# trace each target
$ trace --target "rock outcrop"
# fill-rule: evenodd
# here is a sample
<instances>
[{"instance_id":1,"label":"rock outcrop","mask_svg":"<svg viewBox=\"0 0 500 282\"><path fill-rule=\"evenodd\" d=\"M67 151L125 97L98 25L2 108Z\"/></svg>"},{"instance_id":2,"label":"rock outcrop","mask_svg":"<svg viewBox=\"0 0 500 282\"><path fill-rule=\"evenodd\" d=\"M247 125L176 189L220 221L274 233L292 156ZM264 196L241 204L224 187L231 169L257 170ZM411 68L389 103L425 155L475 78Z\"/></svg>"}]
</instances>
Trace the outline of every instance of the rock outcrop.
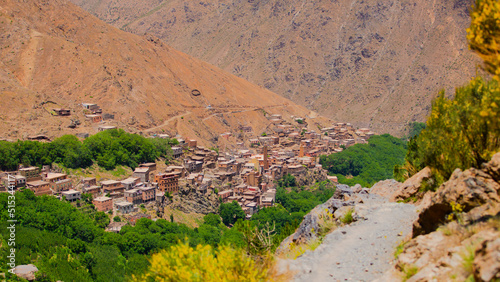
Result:
<instances>
[{"instance_id":1,"label":"rock outcrop","mask_svg":"<svg viewBox=\"0 0 500 282\"><path fill-rule=\"evenodd\" d=\"M389 180L380 181L373 185L371 189L370 188L370 193L379 195L385 198L389 198L400 189L402 184L393 179L387 179Z\"/></svg>"},{"instance_id":2,"label":"rock outcrop","mask_svg":"<svg viewBox=\"0 0 500 282\"><path fill-rule=\"evenodd\" d=\"M393 269L385 274L381 281L389 281L396 277L403 277L409 281L495 281L500 280L500 186L498 182L500 178L500 152L493 156L491 161L483 165L481 169L471 168L464 171L456 169L449 180L440 186L436 192L430 192L425 195L418 208L419 212L418 219L414 222L412 239L406 243L396 260Z\"/></svg>"},{"instance_id":3,"label":"rock outcrop","mask_svg":"<svg viewBox=\"0 0 500 282\"><path fill-rule=\"evenodd\" d=\"M318 238L323 228L323 226L326 217L330 220L339 220L339 217L344 214L346 210L354 207L359 200L348 185L338 184L334 195L324 203L317 206L307 214L305 215L303 220L295 232L284 240L283 241L278 249L278 253L284 251L291 243L300 244L306 243ZM352 219L357 220L358 218L355 213ZM341 213L336 211L344 211Z\"/></svg>"},{"instance_id":4,"label":"rock outcrop","mask_svg":"<svg viewBox=\"0 0 500 282\"><path fill-rule=\"evenodd\" d=\"M421 210L418 220L414 223L413 237L431 232L444 223L447 215L453 212L454 206L456 211L467 212L477 207L487 204L500 204L500 198L498 194L500 190L500 185L488 172L498 172L500 153L494 156L491 162L485 165L483 170L473 168L463 171L456 169L448 181L441 185L436 192L432 193L423 200L419 208Z\"/></svg>"},{"instance_id":5,"label":"rock outcrop","mask_svg":"<svg viewBox=\"0 0 500 282\"><path fill-rule=\"evenodd\" d=\"M410 178L405 181L390 197L390 201L395 202L402 201L414 197L416 197L419 192L423 182L431 177L431 169L427 167L422 170Z\"/></svg>"},{"instance_id":6,"label":"rock outcrop","mask_svg":"<svg viewBox=\"0 0 500 282\"><path fill-rule=\"evenodd\" d=\"M327 179L327 172L324 170L309 169L311 170L306 170L304 174L296 176L295 175L296 182L298 186L307 186L315 184L315 183L323 181Z\"/></svg>"},{"instance_id":7,"label":"rock outcrop","mask_svg":"<svg viewBox=\"0 0 500 282\"><path fill-rule=\"evenodd\" d=\"M199 192L194 188L188 185L189 186L181 186L178 195L173 196L172 202L167 205L173 209L176 209L186 213L202 213L200 214L216 213L218 212L219 204L219 200L216 194L209 192L207 194L203 194Z\"/></svg>"},{"instance_id":8,"label":"rock outcrop","mask_svg":"<svg viewBox=\"0 0 500 282\"><path fill-rule=\"evenodd\" d=\"M31 281L35 280L35 273L38 272L38 268L34 265L33 264L29 264L27 265L19 265L14 268L14 273L19 277L26 280Z\"/></svg>"}]
</instances>

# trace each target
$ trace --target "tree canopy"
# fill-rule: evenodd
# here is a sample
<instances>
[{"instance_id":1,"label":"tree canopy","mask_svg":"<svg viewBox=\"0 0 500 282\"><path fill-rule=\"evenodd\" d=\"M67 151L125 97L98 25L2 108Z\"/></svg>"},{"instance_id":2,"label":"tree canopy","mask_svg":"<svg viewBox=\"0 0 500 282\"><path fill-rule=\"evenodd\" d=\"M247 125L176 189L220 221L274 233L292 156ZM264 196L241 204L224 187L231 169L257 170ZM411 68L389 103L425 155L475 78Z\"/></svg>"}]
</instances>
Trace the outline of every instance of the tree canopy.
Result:
<instances>
[{"instance_id":1,"label":"tree canopy","mask_svg":"<svg viewBox=\"0 0 500 282\"><path fill-rule=\"evenodd\" d=\"M383 135L373 136L368 140L368 144L357 144L349 147L341 152L329 155L324 155L320 156L320 162L330 173L338 176L340 183L351 185L358 183L368 188L378 181L393 177L393 169L396 164L403 164L407 147L406 142L388 134Z\"/></svg>"}]
</instances>

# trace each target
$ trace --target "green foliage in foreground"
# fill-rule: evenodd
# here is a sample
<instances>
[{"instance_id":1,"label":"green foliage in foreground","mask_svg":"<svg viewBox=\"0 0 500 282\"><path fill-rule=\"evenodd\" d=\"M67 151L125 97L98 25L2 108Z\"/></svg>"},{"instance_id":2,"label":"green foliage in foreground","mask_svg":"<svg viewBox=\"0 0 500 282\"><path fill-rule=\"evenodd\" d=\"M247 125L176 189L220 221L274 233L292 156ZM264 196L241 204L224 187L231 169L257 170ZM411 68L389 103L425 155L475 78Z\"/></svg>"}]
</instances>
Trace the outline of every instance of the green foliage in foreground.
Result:
<instances>
[{"instance_id":1,"label":"green foliage in foreground","mask_svg":"<svg viewBox=\"0 0 500 282\"><path fill-rule=\"evenodd\" d=\"M49 143L45 143L34 141L20 141L14 142L0 141L0 169L5 170L15 170L19 164L37 166L57 163L69 168L83 168L88 167L95 163L108 170L113 169L118 165L123 165L135 168L139 163L155 161L158 157L170 158L172 154L170 147L178 143L176 139L146 138L136 134L131 134L119 129L113 129L104 131L89 137L82 142L75 136L71 135L65 135Z\"/></svg>"},{"instance_id":2,"label":"green foliage in foreground","mask_svg":"<svg viewBox=\"0 0 500 282\"><path fill-rule=\"evenodd\" d=\"M339 153L332 154L327 156L325 155L320 156L320 164L332 174L337 175L340 183L347 184L352 186L358 183L365 187L370 187L378 181L388 179L393 177L393 169L395 165L399 165L403 163L407 147L406 142L388 134L373 136L368 140L368 144L356 144Z\"/></svg>"},{"instance_id":3,"label":"green foliage in foreground","mask_svg":"<svg viewBox=\"0 0 500 282\"><path fill-rule=\"evenodd\" d=\"M403 166L396 166L394 171L395 175L402 179L407 179L426 166L431 168L434 179L432 185L427 189L436 189L439 184L448 179L456 168L465 169L472 167L480 168L482 163L489 161L494 153L500 151L500 89L496 80L485 81L481 78L475 78L466 86L456 89L455 97L451 99L446 98L443 90L433 103L431 113L427 121L427 126L417 138L410 140L409 149Z\"/></svg>"},{"instance_id":4,"label":"green foliage in foreground","mask_svg":"<svg viewBox=\"0 0 500 282\"><path fill-rule=\"evenodd\" d=\"M85 214L70 204L49 196L36 197L31 190L24 190L16 193L16 217L18 221L16 227L16 264L34 264L40 269L41 281L124 281L133 274L142 274L149 265L148 259L151 254L170 247L186 240L194 247L199 244L208 244L215 248L221 245L227 245L243 248L245 244L242 234L235 229L229 229L222 224L217 225L217 221L213 215L206 217L207 222L194 229L188 227L183 224L173 223L163 219L155 221L144 218L137 221L135 226L125 225L119 233L104 232L102 221L110 222L107 214L94 213L94 215ZM7 229L8 211L8 193L0 193L0 238L1 242L0 255L0 272L7 273L7 256L10 248L6 240L10 234Z\"/></svg>"}]
</instances>

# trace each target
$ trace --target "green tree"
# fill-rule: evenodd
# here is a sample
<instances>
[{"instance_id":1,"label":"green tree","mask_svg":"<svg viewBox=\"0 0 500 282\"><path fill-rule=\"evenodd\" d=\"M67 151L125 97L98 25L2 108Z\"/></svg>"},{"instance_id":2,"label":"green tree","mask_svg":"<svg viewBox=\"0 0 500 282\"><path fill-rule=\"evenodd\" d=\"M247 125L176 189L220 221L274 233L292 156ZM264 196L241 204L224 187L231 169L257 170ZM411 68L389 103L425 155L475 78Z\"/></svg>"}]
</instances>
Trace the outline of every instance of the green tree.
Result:
<instances>
[{"instance_id":1,"label":"green tree","mask_svg":"<svg viewBox=\"0 0 500 282\"><path fill-rule=\"evenodd\" d=\"M205 215L203 219L204 219L204 224L207 224L215 227L219 227L222 222L220 216L216 214L210 213L206 215Z\"/></svg>"},{"instance_id":2,"label":"green tree","mask_svg":"<svg viewBox=\"0 0 500 282\"><path fill-rule=\"evenodd\" d=\"M245 214L238 202L234 201L231 203L224 203L219 206L219 213L222 219L222 222L226 225L232 225L239 219L245 219Z\"/></svg>"}]
</instances>

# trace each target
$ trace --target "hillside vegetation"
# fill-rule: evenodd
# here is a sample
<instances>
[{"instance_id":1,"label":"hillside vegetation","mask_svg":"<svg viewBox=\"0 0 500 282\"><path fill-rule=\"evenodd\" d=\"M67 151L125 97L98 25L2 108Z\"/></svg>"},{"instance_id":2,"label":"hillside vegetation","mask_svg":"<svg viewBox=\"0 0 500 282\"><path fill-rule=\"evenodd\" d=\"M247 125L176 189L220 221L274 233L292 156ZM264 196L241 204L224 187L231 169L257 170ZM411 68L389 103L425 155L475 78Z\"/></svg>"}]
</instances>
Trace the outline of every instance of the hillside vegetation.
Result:
<instances>
[{"instance_id":1,"label":"hillside vegetation","mask_svg":"<svg viewBox=\"0 0 500 282\"><path fill-rule=\"evenodd\" d=\"M368 140L368 144L357 144L350 147L339 153L335 153L327 156L323 154L320 158L320 164L332 174L337 176L340 183L347 184L352 186L358 183L365 187L370 187L375 183L381 180L392 178L394 166L403 163L407 147L406 142L388 134L377 136L373 136Z\"/></svg>"},{"instance_id":2,"label":"hillside vegetation","mask_svg":"<svg viewBox=\"0 0 500 282\"><path fill-rule=\"evenodd\" d=\"M91 203L92 196L86 195L74 205L50 196L35 196L31 190L25 189L15 193L16 243L16 264L35 264L39 269L38 276L40 281L125 281L133 279L140 281L146 277L159 277L157 271L168 273L169 277L182 277L196 281L201 281L199 277L204 277L203 281L216 281L222 277L261 281L272 271L272 253L286 237L293 233L305 214L318 204L326 200L333 194L334 190L330 183L324 182L309 187L310 191L294 186L293 191L289 193L284 189L294 185L293 177L289 176L290 184L279 188L279 198L287 208L278 204L270 208L261 209L250 221L242 220L245 214L239 205L231 203L221 204L220 211L221 215L209 214L204 217L201 225L196 228L190 228L185 225L161 219L155 221L145 218L137 220L135 226L125 225L119 233L105 232L104 228L111 222L107 213L93 211ZM9 207L9 193L0 193L0 250L0 271L7 273L7 255L9 254L7 221L11 216ZM192 268L195 277L189 277L182 271L185 267ZM186 256L172 256L172 252L181 251ZM197 263L202 258L208 259L214 263ZM223 266L224 271L214 269L216 265ZM17 278L8 274L9 282ZM173 266L178 266L177 271L168 270ZM227 218L236 219L228 222Z\"/></svg>"},{"instance_id":3,"label":"hillside vegetation","mask_svg":"<svg viewBox=\"0 0 500 282\"><path fill-rule=\"evenodd\" d=\"M83 142L73 135L65 135L49 143L43 143L36 141L20 141L14 142L0 141L0 169L5 170L15 170L20 163L26 166L37 166L48 165L54 163L60 164L68 168L85 168L95 163L108 170L114 169L118 165L124 165L133 168L137 167L139 163L149 162L153 162L159 157L168 159L172 156L170 147L178 143L176 139L146 138L136 134L127 133L123 130L119 129L114 129L101 132L86 139Z\"/></svg>"},{"instance_id":4,"label":"hillside vegetation","mask_svg":"<svg viewBox=\"0 0 500 282\"><path fill-rule=\"evenodd\" d=\"M448 179L456 168L464 170L471 167L480 168L482 164L490 160L493 155L500 150L500 89L499 85L500 61L497 55L499 51L500 33L499 15L500 7L498 1L477 0L475 9L471 15L472 19L471 27L467 30L470 47L477 52L485 60L484 69L494 76L491 80L476 76L465 85L456 89L453 98L447 98L443 90L433 102L431 113L426 122L426 127L419 136L410 141L409 150L406 156L404 165L395 168L395 175L401 179L407 179L426 166L431 167L433 178L425 185L425 189L435 190L442 183Z\"/></svg>"}]
</instances>

